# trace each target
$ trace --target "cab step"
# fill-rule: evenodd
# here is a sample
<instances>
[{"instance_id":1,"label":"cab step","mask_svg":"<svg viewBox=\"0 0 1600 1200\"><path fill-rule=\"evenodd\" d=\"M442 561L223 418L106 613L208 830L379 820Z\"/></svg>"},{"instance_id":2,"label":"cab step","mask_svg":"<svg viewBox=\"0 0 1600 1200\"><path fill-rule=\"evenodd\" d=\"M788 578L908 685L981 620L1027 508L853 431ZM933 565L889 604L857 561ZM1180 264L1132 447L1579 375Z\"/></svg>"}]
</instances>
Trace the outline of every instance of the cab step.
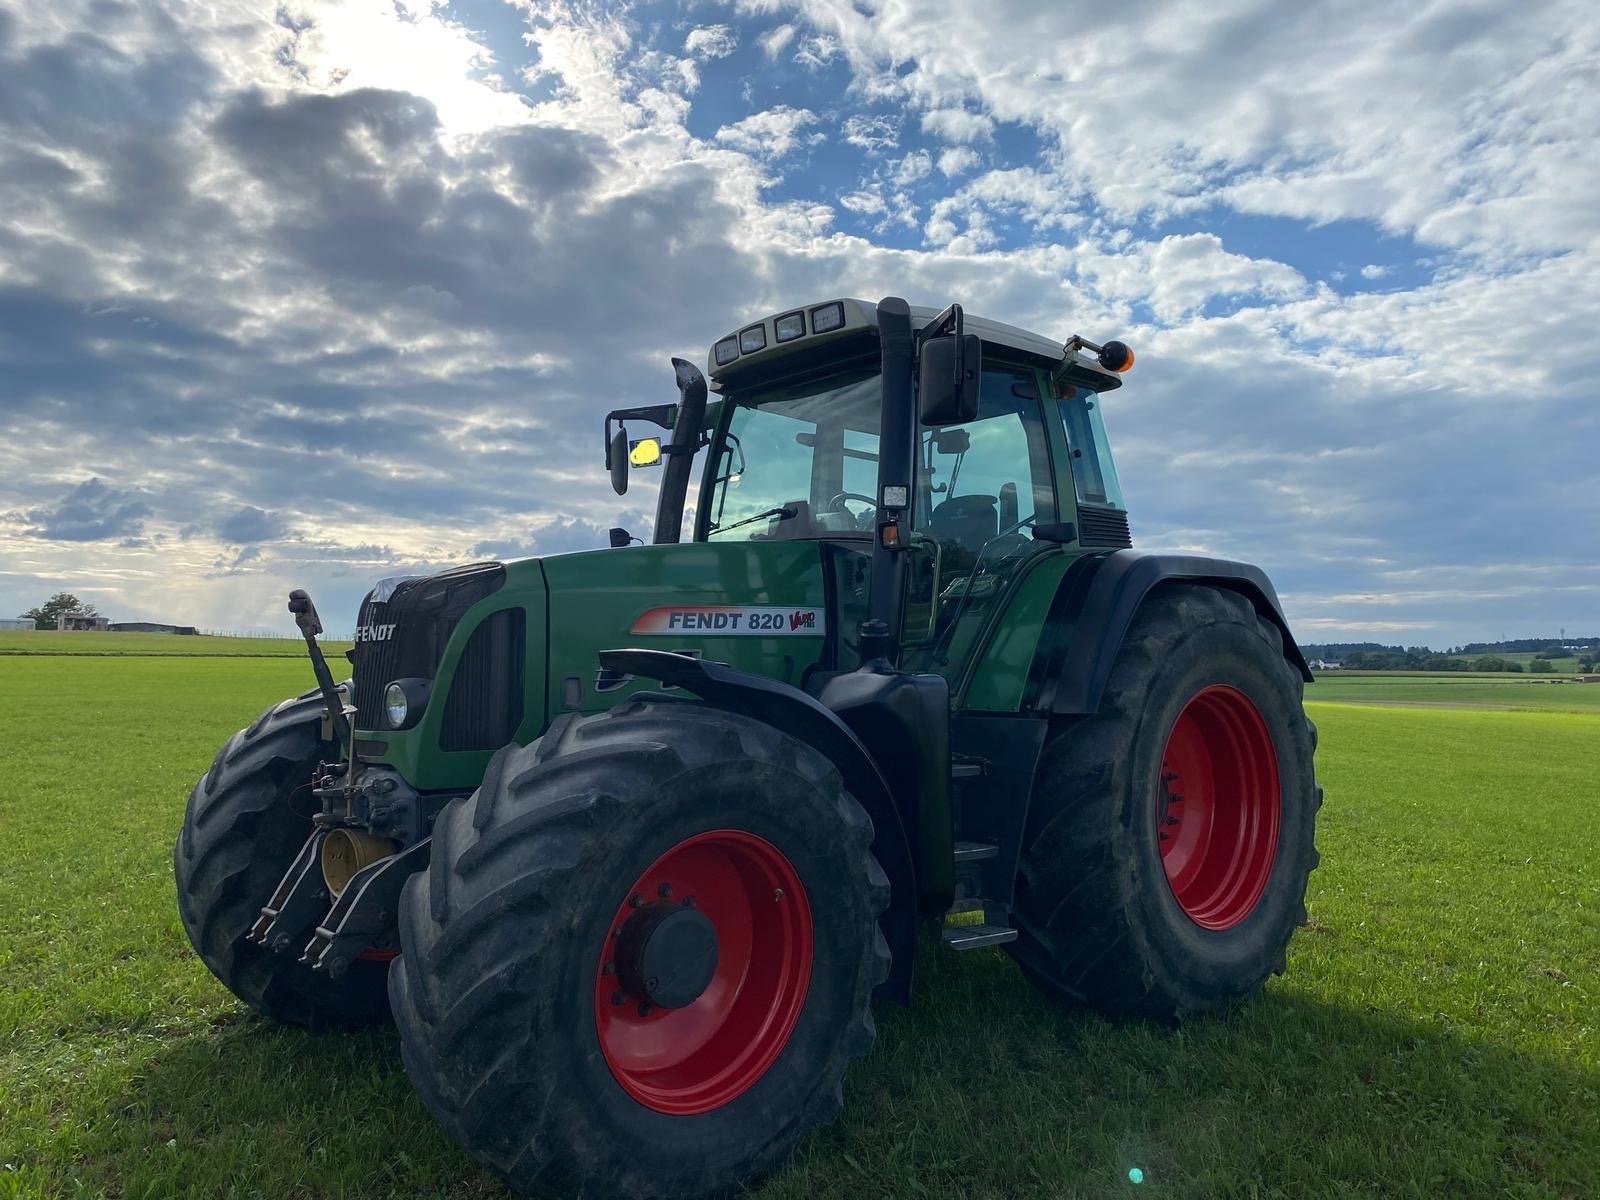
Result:
<instances>
[{"instance_id":1,"label":"cab step","mask_svg":"<svg viewBox=\"0 0 1600 1200\"><path fill-rule=\"evenodd\" d=\"M942 931L942 942L952 950L965 951L1008 943L1017 939L1018 931L1014 928L997 925L984 924L980 925L962 925L945 927Z\"/></svg>"}]
</instances>

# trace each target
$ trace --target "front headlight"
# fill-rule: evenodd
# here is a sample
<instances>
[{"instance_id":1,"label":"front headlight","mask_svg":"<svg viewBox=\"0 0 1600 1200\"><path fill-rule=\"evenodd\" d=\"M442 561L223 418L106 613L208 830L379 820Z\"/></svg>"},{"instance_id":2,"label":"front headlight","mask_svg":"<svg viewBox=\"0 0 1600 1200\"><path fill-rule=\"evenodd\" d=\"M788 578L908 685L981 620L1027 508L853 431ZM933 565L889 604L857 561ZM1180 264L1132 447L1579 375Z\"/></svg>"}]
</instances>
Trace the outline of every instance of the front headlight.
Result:
<instances>
[{"instance_id":1,"label":"front headlight","mask_svg":"<svg viewBox=\"0 0 1600 1200\"><path fill-rule=\"evenodd\" d=\"M409 706L404 688L397 682L392 682L385 688L384 701L385 714L390 727L396 729L403 728L409 713Z\"/></svg>"}]
</instances>

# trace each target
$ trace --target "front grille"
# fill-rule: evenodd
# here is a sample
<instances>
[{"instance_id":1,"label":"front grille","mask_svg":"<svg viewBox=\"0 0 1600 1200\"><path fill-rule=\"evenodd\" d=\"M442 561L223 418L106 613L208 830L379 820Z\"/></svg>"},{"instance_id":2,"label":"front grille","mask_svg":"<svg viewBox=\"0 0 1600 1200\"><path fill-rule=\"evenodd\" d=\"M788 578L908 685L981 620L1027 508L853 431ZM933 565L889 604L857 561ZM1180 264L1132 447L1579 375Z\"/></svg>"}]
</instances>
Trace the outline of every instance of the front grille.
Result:
<instances>
[{"instance_id":1,"label":"front grille","mask_svg":"<svg viewBox=\"0 0 1600 1200\"><path fill-rule=\"evenodd\" d=\"M497 749L512 740L523 717L525 624L523 609L507 609L489 615L473 631L462 652L451 681L440 733L440 748L447 751Z\"/></svg>"},{"instance_id":2,"label":"front grille","mask_svg":"<svg viewBox=\"0 0 1600 1200\"><path fill-rule=\"evenodd\" d=\"M1087 546L1131 547L1132 543L1127 514L1124 510L1108 506L1081 504L1077 508L1079 544Z\"/></svg>"},{"instance_id":3,"label":"front grille","mask_svg":"<svg viewBox=\"0 0 1600 1200\"><path fill-rule=\"evenodd\" d=\"M404 678L432 679L454 628L468 609L503 586L506 570L497 562L460 567L434 576L406 579L394 584L386 599L380 601L370 592L361 605L356 642L352 657L357 729L382 730L383 690L389 682Z\"/></svg>"}]
</instances>

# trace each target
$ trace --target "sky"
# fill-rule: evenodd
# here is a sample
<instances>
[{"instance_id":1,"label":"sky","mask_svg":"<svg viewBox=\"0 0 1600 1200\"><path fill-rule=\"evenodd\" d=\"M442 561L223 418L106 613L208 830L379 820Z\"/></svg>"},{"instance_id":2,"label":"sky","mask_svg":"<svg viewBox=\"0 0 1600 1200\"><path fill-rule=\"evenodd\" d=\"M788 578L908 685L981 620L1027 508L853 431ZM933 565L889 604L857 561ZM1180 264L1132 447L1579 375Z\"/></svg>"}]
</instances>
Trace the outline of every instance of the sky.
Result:
<instances>
[{"instance_id":1,"label":"sky","mask_svg":"<svg viewBox=\"0 0 1600 1200\"><path fill-rule=\"evenodd\" d=\"M675 400L670 355L702 361L711 341L759 315L838 295L949 304L1059 338L1124 339L1138 364L1104 408L1139 546L1239 557L1269 571L1300 640L1432 644L1600 630L1600 16L1592 2L1463 3L912 3L907 0L748 0L663 3L200 0L0 0L0 615L68 589L114 617L291 633L283 597L308 587L332 631L346 630L372 581L470 560L601 547L612 524L647 533L655 500L647 479L619 500L602 470L602 417L611 407Z\"/></svg>"}]
</instances>

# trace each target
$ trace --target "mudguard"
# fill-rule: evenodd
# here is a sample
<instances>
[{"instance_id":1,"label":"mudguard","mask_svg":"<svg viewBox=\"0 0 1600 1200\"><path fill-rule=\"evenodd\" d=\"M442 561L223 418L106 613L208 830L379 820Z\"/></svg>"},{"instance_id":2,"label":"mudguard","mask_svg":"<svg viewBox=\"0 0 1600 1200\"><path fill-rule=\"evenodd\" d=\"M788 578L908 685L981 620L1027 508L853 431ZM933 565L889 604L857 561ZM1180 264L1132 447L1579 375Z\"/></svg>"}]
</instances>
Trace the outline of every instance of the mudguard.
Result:
<instances>
[{"instance_id":1,"label":"mudguard","mask_svg":"<svg viewBox=\"0 0 1600 1200\"><path fill-rule=\"evenodd\" d=\"M892 955L891 974L878 991L880 998L909 1002L913 971L919 888L915 861L903 821L890 788L874 758L854 731L837 715L808 694L788 684L720 664L664 651L618 648L599 652L600 666L615 673L651 679L685 691L710 704L761 720L813 746L837 767L849 792L866 810L874 826L873 854L889 878L891 892L890 907L880 922Z\"/></svg>"},{"instance_id":2,"label":"mudguard","mask_svg":"<svg viewBox=\"0 0 1600 1200\"><path fill-rule=\"evenodd\" d=\"M1024 697L1023 711L1064 715L1091 714L1098 709L1109 673L1134 615L1148 593L1159 584L1175 581L1205 583L1237 592L1249 599L1261 616L1278 626L1283 636L1285 658L1309 683L1313 676L1291 632L1272 584L1259 567L1229 560L1123 549L1107 554L1082 557L1063 576L1036 651Z\"/></svg>"}]
</instances>

